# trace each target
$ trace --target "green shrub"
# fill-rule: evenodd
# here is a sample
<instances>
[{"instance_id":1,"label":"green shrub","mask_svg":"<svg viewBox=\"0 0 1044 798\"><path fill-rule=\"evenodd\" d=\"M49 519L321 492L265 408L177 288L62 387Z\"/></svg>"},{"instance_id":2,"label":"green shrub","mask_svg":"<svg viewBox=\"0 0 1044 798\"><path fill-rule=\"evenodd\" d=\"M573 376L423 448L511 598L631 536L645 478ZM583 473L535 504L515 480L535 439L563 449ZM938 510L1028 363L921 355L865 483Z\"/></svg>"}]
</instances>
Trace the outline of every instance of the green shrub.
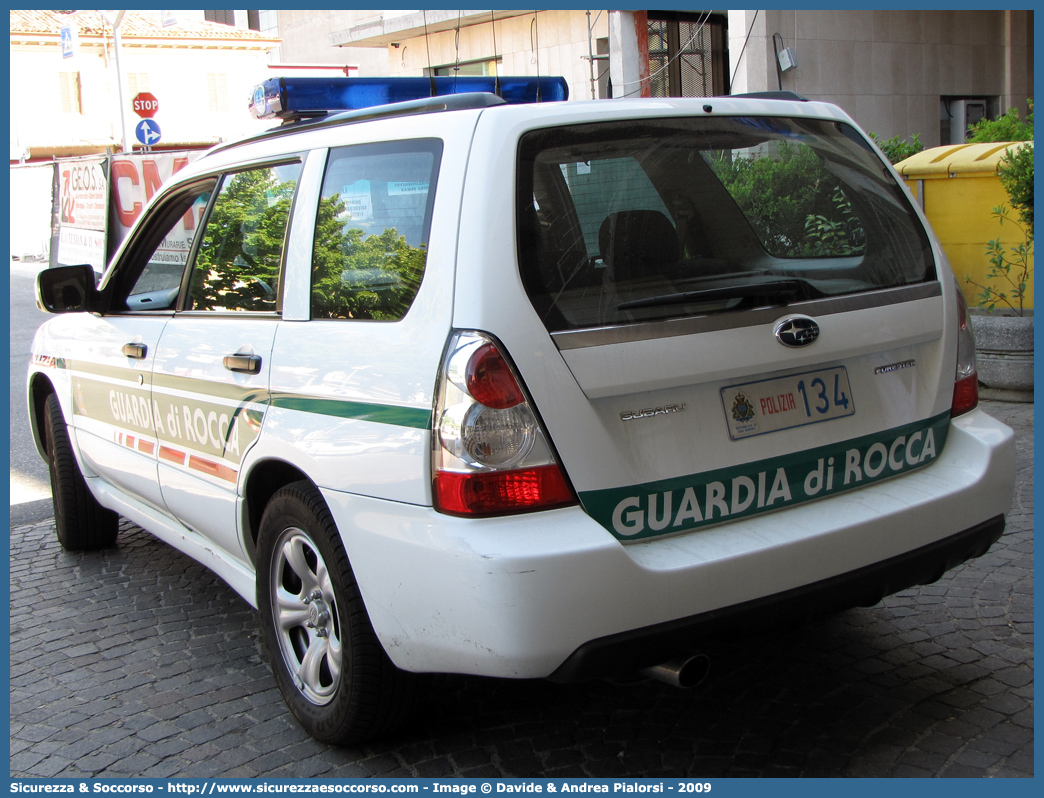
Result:
<instances>
[{"instance_id":1,"label":"green shrub","mask_svg":"<svg viewBox=\"0 0 1044 798\"><path fill-rule=\"evenodd\" d=\"M1020 219L1026 226L1026 231L1029 241L1033 240L1034 150L1033 146L1021 146L1007 151L1000 159L1000 179L1014 208L1018 210ZM969 142L976 143L1033 141L1034 136L1034 103L1031 97L1027 102L1029 111L1025 120L1021 120L1017 108L1011 108L1001 117L995 120L984 119L969 128Z\"/></svg>"},{"instance_id":2,"label":"green shrub","mask_svg":"<svg viewBox=\"0 0 1044 798\"><path fill-rule=\"evenodd\" d=\"M1011 148L1000 158L1000 179L1014 207L1018 210L1020 220L1026 225L1028 236L1032 241L1034 226L1034 146L1023 145L1016 148Z\"/></svg>"},{"instance_id":3,"label":"green shrub","mask_svg":"<svg viewBox=\"0 0 1044 798\"><path fill-rule=\"evenodd\" d=\"M1032 99L1028 101L1029 112L1025 120L1021 120L1018 109L1011 108L1002 116L996 119L985 118L968 127L968 134L966 139L968 143L980 143L1022 141L1034 140L1033 103Z\"/></svg>"},{"instance_id":4,"label":"green shrub","mask_svg":"<svg viewBox=\"0 0 1044 798\"><path fill-rule=\"evenodd\" d=\"M892 164L896 164L917 153L924 149L924 145L919 139L919 134L914 134L909 141L895 136L883 142L876 133L870 132L869 136L881 149Z\"/></svg>"}]
</instances>

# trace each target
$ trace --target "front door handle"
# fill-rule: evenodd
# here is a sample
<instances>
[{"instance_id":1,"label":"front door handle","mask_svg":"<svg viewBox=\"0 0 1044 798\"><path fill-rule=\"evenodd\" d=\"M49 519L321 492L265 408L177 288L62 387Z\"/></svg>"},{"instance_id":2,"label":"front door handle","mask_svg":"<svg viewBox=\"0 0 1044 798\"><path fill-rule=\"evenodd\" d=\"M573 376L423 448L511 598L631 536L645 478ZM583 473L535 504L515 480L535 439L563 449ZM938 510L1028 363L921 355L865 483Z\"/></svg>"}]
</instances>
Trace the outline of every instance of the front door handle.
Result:
<instances>
[{"instance_id":1,"label":"front door handle","mask_svg":"<svg viewBox=\"0 0 1044 798\"><path fill-rule=\"evenodd\" d=\"M129 358L141 360L146 358L147 354L147 346L143 343L127 343L122 348L122 354Z\"/></svg>"},{"instance_id":2,"label":"front door handle","mask_svg":"<svg viewBox=\"0 0 1044 798\"><path fill-rule=\"evenodd\" d=\"M261 369L261 356L253 354L234 354L223 357L223 364L226 369L233 372L249 374L259 374Z\"/></svg>"}]
</instances>

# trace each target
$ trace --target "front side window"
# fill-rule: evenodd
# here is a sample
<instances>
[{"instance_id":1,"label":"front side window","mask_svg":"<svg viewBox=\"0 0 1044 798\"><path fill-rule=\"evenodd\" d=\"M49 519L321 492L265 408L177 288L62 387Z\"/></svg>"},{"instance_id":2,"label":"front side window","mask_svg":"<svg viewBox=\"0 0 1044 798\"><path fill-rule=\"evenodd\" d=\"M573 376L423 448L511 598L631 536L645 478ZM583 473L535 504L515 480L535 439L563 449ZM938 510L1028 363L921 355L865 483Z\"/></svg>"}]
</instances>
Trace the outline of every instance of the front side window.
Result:
<instances>
[{"instance_id":1,"label":"front side window","mask_svg":"<svg viewBox=\"0 0 1044 798\"><path fill-rule=\"evenodd\" d=\"M156 208L137 233L117 271L112 277L113 310L118 311L174 311L177 307L181 288L195 238L216 183L215 178L207 178L184 188Z\"/></svg>"},{"instance_id":2,"label":"front side window","mask_svg":"<svg viewBox=\"0 0 1044 798\"><path fill-rule=\"evenodd\" d=\"M290 211L301 167L299 162L225 175L201 235L189 292L190 310L276 312L278 305L280 271Z\"/></svg>"},{"instance_id":3,"label":"front side window","mask_svg":"<svg viewBox=\"0 0 1044 798\"><path fill-rule=\"evenodd\" d=\"M311 308L312 318L394 321L404 317L418 291L425 268L437 177L442 149L441 140L422 140L345 147L331 151L318 212L313 257Z\"/></svg>"},{"instance_id":4,"label":"front side window","mask_svg":"<svg viewBox=\"0 0 1044 798\"><path fill-rule=\"evenodd\" d=\"M934 264L927 236L904 193L882 161L850 126L832 121L767 117L703 117L609 122L538 130L524 135L520 144L517 194L518 256L523 282L534 305L551 332L720 313L906 286L934 279Z\"/></svg>"}]
</instances>

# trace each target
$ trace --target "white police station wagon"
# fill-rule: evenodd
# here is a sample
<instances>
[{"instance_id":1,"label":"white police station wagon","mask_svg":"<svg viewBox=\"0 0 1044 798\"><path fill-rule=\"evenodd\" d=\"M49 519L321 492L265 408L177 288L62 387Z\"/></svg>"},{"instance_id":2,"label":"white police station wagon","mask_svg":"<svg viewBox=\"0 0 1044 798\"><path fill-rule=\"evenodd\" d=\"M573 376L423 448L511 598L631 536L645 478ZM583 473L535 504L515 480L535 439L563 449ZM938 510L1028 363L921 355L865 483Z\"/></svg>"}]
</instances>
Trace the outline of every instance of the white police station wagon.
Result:
<instances>
[{"instance_id":1,"label":"white police station wagon","mask_svg":"<svg viewBox=\"0 0 1044 798\"><path fill-rule=\"evenodd\" d=\"M36 333L27 395L37 446L50 465L58 539L69 550L110 546L121 514L211 568L258 610L275 677L295 717L318 739L342 743L385 733L403 716L418 673L444 672L567 681L645 672L685 685L700 678L700 637L745 619L791 618L871 604L983 553L1002 532L1014 482L1013 433L978 409L974 349L962 298L940 246L880 152L839 108L791 96L524 103L565 97L562 79L499 79L501 96L422 77L421 100L398 102L417 82L271 80L254 95L254 112L282 117L285 124L241 143L219 146L163 186L96 286L91 267L61 267L40 273L39 303L58 315Z\"/></svg>"}]
</instances>

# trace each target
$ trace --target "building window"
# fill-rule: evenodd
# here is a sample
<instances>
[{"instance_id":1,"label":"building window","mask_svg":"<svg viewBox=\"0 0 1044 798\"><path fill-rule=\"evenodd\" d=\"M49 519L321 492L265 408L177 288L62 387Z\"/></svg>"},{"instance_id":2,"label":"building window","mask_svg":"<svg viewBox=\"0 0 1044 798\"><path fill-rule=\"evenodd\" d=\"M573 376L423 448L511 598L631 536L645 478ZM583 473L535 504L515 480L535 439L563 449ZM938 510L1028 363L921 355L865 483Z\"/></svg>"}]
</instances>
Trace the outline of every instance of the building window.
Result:
<instances>
[{"instance_id":1,"label":"building window","mask_svg":"<svg viewBox=\"0 0 1044 798\"><path fill-rule=\"evenodd\" d=\"M278 36L278 23L277 18L278 12L274 10L247 10L247 28L269 36Z\"/></svg>"},{"instance_id":2,"label":"building window","mask_svg":"<svg viewBox=\"0 0 1044 798\"><path fill-rule=\"evenodd\" d=\"M83 115L80 72L58 72L61 107L63 112Z\"/></svg>"},{"instance_id":3,"label":"building window","mask_svg":"<svg viewBox=\"0 0 1044 798\"><path fill-rule=\"evenodd\" d=\"M207 21L229 25L235 25L234 10L204 10L204 16Z\"/></svg>"},{"instance_id":4,"label":"building window","mask_svg":"<svg viewBox=\"0 0 1044 798\"><path fill-rule=\"evenodd\" d=\"M278 11L274 10L261 10L256 12L258 20L258 27L255 29L266 35L273 36L278 36Z\"/></svg>"},{"instance_id":5,"label":"building window","mask_svg":"<svg viewBox=\"0 0 1044 798\"><path fill-rule=\"evenodd\" d=\"M225 73L207 73L207 84L208 110L212 112L225 112L229 110L227 90L227 77Z\"/></svg>"},{"instance_id":6,"label":"building window","mask_svg":"<svg viewBox=\"0 0 1044 798\"><path fill-rule=\"evenodd\" d=\"M727 26L725 18L698 12L691 13L648 11L649 64L651 91L653 97L696 97L722 95L729 93L727 42Z\"/></svg>"},{"instance_id":7,"label":"building window","mask_svg":"<svg viewBox=\"0 0 1044 798\"><path fill-rule=\"evenodd\" d=\"M610 47L608 38L598 38L596 42L595 70L597 85L597 99L603 99L610 98Z\"/></svg>"},{"instance_id":8,"label":"building window","mask_svg":"<svg viewBox=\"0 0 1044 798\"><path fill-rule=\"evenodd\" d=\"M498 65L499 59L489 59L436 67L432 71L435 76L493 76L498 74Z\"/></svg>"}]
</instances>

